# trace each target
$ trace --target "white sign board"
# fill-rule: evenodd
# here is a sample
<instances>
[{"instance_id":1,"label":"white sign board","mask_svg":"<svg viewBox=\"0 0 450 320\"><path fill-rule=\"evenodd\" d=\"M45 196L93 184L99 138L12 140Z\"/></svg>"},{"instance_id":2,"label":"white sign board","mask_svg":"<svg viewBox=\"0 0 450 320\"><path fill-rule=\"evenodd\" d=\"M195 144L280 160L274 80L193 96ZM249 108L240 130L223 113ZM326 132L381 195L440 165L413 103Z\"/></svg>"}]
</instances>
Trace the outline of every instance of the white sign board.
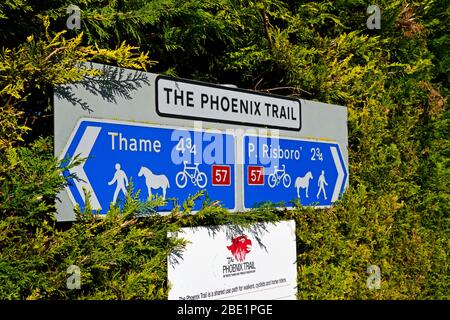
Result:
<instances>
[{"instance_id":1,"label":"white sign board","mask_svg":"<svg viewBox=\"0 0 450 320\"><path fill-rule=\"evenodd\" d=\"M301 107L299 99L295 99L234 88L229 88L217 85L182 79L173 79L162 76L158 76L156 80L156 105L158 114L162 116L197 120L218 121L225 123L237 124L297 131L301 130Z\"/></svg>"},{"instance_id":2,"label":"white sign board","mask_svg":"<svg viewBox=\"0 0 450 320\"><path fill-rule=\"evenodd\" d=\"M168 258L168 278L171 288L169 295L169 300L218 300L222 299L245 300L250 300L296 299L297 285L295 222L293 220L279 222L275 224L267 223L256 225L252 228L236 233L235 227L223 226L218 230L212 227L183 228L181 233L174 235L188 241L181 258L173 255Z\"/></svg>"}]
</instances>

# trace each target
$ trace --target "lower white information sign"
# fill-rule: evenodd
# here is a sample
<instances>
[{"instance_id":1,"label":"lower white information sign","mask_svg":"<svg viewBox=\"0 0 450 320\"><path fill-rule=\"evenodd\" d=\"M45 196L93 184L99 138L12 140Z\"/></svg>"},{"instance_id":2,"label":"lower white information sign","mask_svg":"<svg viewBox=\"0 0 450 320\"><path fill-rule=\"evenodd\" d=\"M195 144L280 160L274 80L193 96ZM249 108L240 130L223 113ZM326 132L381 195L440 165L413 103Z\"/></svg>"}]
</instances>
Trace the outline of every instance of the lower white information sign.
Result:
<instances>
[{"instance_id":1,"label":"lower white information sign","mask_svg":"<svg viewBox=\"0 0 450 320\"><path fill-rule=\"evenodd\" d=\"M238 228L234 226L222 226L187 228L183 228L182 232L170 235L189 241L180 256L173 254L168 258L168 278L171 289L169 293L169 300L217 300L222 299L247 300L296 299L297 287L296 243L295 232L295 220L272 223L259 223L247 228Z\"/></svg>"}]
</instances>

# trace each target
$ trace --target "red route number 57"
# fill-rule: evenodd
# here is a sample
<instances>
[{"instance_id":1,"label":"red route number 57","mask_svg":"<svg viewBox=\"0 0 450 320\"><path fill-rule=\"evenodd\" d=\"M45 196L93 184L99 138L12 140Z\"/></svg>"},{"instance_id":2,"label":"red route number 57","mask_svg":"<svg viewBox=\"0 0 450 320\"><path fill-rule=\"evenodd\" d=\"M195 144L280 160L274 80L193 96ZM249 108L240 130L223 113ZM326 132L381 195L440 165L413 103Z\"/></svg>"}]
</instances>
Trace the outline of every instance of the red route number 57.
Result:
<instances>
[{"instance_id":1,"label":"red route number 57","mask_svg":"<svg viewBox=\"0 0 450 320\"><path fill-rule=\"evenodd\" d=\"M248 185L264 185L264 167L262 166L248 166L248 170L247 181Z\"/></svg>"},{"instance_id":2,"label":"red route number 57","mask_svg":"<svg viewBox=\"0 0 450 320\"><path fill-rule=\"evenodd\" d=\"M231 169L229 165L212 165L212 185L217 186L229 186L231 183Z\"/></svg>"}]
</instances>

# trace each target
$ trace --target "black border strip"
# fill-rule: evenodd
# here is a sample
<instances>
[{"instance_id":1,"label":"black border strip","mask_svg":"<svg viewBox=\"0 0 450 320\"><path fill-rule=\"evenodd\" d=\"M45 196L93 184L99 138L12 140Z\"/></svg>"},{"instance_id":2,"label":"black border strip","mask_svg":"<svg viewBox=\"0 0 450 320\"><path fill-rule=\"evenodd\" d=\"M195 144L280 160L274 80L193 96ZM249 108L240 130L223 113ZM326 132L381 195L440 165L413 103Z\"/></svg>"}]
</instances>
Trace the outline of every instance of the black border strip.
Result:
<instances>
[{"instance_id":1,"label":"black border strip","mask_svg":"<svg viewBox=\"0 0 450 320\"><path fill-rule=\"evenodd\" d=\"M302 112L301 104L300 100L287 97L279 95L257 92L238 88L231 88L214 84L186 79L178 78L174 78L162 75L157 75L155 82L155 97L156 111L159 116L164 117L184 119L188 119L199 120L210 122L217 122L229 124L235 124L248 126L253 127L261 127L277 129L289 131L300 131L302 126ZM264 96L297 102L299 105L299 124L298 128L285 127L268 125L262 124L228 120L213 118L196 117L196 116L179 115L164 113L159 110L158 97L158 80L163 79L176 82L182 82L195 85L209 87L236 92L242 92L248 94Z\"/></svg>"},{"instance_id":2,"label":"black border strip","mask_svg":"<svg viewBox=\"0 0 450 320\"><path fill-rule=\"evenodd\" d=\"M434 310L434 314L444 314L448 309L449 301L423 300L341 300L223 300L190 300L186 301L178 300L169 301L165 300L74 300L79 296L74 292L72 300L40 300L36 301L26 300L4 300L0 302L3 314L15 313L17 319L23 317L32 318L41 315L47 319L61 319L61 315L68 310L81 310L93 313L101 309L105 316L111 315L113 319L119 316L129 318L131 314L145 314L150 308L154 314L164 313L168 319L268 319L292 318L292 315L300 310L305 314L313 314L319 318L325 317L332 318L360 319L362 315L366 315L368 310L373 317L382 318L390 314L402 314L404 318L413 318L425 310ZM208 318L203 314L180 314L180 310L184 311L188 307L196 308L207 307L210 311ZM365 298L374 298L374 293ZM423 298L433 299L431 295ZM138 295L138 299L145 298ZM56 311L50 314L49 310ZM256 306L256 311L251 307ZM343 297L348 299L351 297L345 296ZM88 298L93 299L91 294ZM384 299L393 297L388 296Z\"/></svg>"}]
</instances>

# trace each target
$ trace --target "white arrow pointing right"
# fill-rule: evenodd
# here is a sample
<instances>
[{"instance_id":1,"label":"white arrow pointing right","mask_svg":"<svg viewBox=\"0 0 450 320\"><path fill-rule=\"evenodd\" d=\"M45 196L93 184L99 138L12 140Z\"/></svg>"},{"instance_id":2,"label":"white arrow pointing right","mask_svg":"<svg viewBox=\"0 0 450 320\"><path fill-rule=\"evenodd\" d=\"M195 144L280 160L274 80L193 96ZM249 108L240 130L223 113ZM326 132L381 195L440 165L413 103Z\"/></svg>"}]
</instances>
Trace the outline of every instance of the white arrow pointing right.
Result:
<instances>
[{"instance_id":1,"label":"white arrow pointing right","mask_svg":"<svg viewBox=\"0 0 450 320\"><path fill-rule=\"evenodd\" d=\"M331 201L332 203L338 200L343 181L344 177L344 171L339 157L338 152L336 147L332 146L330 148L333 158L338 174L335 187L333 193Z\"/></svg>"},{"instance_id":2,"label":"white arrow pointing right","mask_svg":"<svg viewBox=\"0 0 450 320\"><path fill-rule=\"evenodd\" d=\"M68 171L72 174L76 174L78 179L73 179L76 187L84 202L85 202L85 196L83 188L91 195L90 202L93 210L101 210L101 206L95 193L84 170L85 161L83 164L72 168ZM78 155L82 158L86 158L89 156L95 142L101 130L100 127L87 126L83 134L71 160L72 160L74 156Z\"/></svg>"}]
</instances>

